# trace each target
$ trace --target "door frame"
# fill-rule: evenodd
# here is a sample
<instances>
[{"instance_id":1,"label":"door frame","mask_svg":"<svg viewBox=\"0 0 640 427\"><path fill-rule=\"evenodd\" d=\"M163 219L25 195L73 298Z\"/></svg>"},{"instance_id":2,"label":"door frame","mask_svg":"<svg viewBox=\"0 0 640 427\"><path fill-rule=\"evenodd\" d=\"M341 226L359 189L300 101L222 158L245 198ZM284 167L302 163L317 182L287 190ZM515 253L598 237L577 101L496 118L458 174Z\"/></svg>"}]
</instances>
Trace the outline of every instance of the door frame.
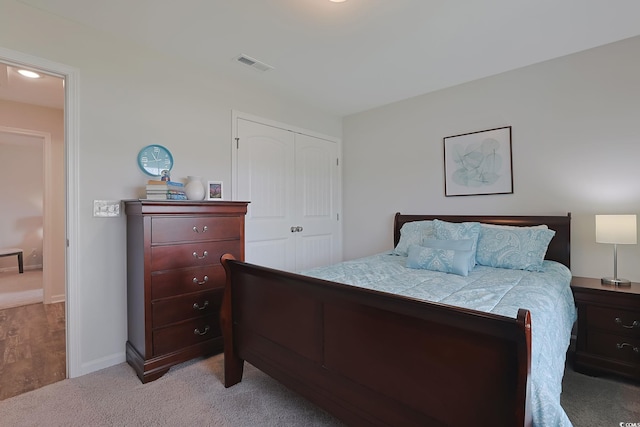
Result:
<instances>
[{"instance_id":1,"label":"door frame","mask_svg":"<svg viewBox=\"0 0 640 427\"><path fill-rule=\"evenodd\" d=\"M13 66L35 69L64 79L65 85L64 130L65 149L66 215L65 231L67 243L65 271L66 269L66 305L66 345L67 377L72 378L82 375L81 369L80 322L80 304L78 280L79 254L78 248L79 208L79 110L78 106L79 96L79 72L76 68L38 57L0 47L0 61Z\"/></svg>"},{"instance_id":2,"label":"door frame","mask_svg":"<svg viewBox=\"0 0 640 427\"><path fill-rule=\"evenodd\" d=\"M51 201L52 197L51 193L52 189L51 185L52 181L51 146L51 134L47 132L43 132L35 130L17 128L0 125L0 133L19 135L37 138L42 141L43 169L43 209L42 207L43 218L43 300L45 304L59 301L60 296L53 296L51 286L52 282L51 275L51 269L46 267L46 260L51 258L53 251L52 239L48 238L47 230L51 230L53 226L53 220L51 212L47 207Z\"/></svg>"}]
</instances>

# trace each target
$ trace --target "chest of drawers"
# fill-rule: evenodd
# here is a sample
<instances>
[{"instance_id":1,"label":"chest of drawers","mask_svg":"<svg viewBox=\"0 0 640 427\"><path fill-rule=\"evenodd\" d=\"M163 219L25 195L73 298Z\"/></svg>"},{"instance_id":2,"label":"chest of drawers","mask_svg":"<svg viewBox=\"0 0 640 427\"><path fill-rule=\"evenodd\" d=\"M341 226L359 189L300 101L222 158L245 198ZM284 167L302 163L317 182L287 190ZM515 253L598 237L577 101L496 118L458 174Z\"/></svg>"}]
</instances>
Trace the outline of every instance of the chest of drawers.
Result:
<instances>
[{"instance_id":1,"label":"chest of drawers","mask_svg":"<svg viewBox=\"0 0 640 427\"><path fill-rule=\"evenodd\" d=\"M157 379L174 365L196 357L214 354L223 350L219 318L225 278L224 270L220 263L221 254L230 253L238 259L244 260L244 220L247 209L247 202L227 202L161 201L127 200L124 204L127 217L127 292L128 338L126 345L127 362L132 366L143 383Z\"/></svg>"},{"instance_id":2,"label":"chest of drawers","mask_svg":"<svg viewBox=\"0 0 640 427\"><path fill-rule=\"evenodd\" d=\"M609 372L623 376L640 381L640 284L634 283L626 287L618 287L600 284L600 279L573 277L571 285L578 310L578 324L575 359L574 363L576 370L587 373Z\"/></svg>"}]
</instances>

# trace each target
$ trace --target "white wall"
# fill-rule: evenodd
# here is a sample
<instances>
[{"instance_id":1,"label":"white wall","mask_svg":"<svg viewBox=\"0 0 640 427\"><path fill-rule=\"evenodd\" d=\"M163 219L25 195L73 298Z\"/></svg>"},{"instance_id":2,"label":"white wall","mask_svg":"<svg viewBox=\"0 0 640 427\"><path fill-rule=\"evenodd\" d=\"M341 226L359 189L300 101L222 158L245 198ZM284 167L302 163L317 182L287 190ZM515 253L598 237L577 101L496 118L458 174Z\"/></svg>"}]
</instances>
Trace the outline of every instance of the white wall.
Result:
<instances>
[{"instance_id":1,"label":"white wall","mask_svg":"<svg viewBox=\"0 0 640 427\"><path fill-rule=\"evenodd\" d=\"M612 276L613 250L611 245L595 244L594 214L640 213L640 129L638 122L640 115L640 37L631 39L389 105L345 118L343 125L344 177L344 256L348 259L389 249L393 246L392 223L394 213L475 214L572 214L572 269L574 274L595 277ZM443 137L498 127L512 125L514 195L444 197ZM622 277L640 281L640 245L618 247L618 273Z\"/></svg>"},{"instance_id":2,"label":"white wall","mask_svg":"<svg viewBox=\"0 0 640 427\"><path fill-rule=\"evenodd\" d=\"M77 249L79 256L80 346L82 372L86 373L123 361L126 336L126 281L125 218L105 219L92 217L92 200L97 199L127 199L141 196L146 176L136 168L136 154L142 146L152 143L165 145L172 150L175 162L172 179L184 179L188 175L202 176L204 180L222 180L229 189L231 182L231 110L235 109L335 137L341 137L341 119L314 109L237 82L219 79L214 73L166 57L11 0L0 0L0 47L47 59L77 69L79 80L79 208Z\"/></svg>"}]
</instances>

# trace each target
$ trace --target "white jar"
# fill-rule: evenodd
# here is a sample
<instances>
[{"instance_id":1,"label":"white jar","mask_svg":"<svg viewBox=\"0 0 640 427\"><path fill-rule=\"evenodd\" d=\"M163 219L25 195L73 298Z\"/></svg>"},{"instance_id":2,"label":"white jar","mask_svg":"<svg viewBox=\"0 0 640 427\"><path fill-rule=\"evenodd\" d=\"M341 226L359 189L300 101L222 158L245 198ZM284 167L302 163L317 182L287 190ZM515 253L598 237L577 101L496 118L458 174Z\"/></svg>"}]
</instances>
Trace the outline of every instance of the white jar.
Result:
<instances>
[{"instance_id":1,"label":"white jar","mask_svg":"<svg viewBox=\"0 0 640 427\"><path fill-rule=\"evenodd\" d=\"M205 188L202 182L200 177L194 176L187 176L187 182L185 186L185 193L188 200L203 200L205 195Z\"/></svg>"}]
</instances>

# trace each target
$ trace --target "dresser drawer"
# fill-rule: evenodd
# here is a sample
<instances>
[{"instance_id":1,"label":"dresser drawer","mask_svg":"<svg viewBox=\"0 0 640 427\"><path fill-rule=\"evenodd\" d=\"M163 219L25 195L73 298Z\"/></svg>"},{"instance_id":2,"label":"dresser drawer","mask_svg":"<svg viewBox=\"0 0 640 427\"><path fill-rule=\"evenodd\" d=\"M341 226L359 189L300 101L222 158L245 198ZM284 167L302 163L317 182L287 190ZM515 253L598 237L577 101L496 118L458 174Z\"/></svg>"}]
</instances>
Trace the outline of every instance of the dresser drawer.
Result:
<instances>
[{"instance_id":1,"label":"dresser drawer","mask_svg":"<svg viewBox=\"0 0 640 427\"><path fill-rule=\"evenodd\" d=\"M636 364L640 364L640 339L633 338L626 336L621 336L596 332L589 332L587 335L587 351L591 354L602 356L620 361Z\"/></svg>"},{"instance_id":2,"label":"dresser drawer","mask_svg":"<svg viewBox=\"0 0 640 427\"><path fill-rule=\"evenodd\" d=\"M220 257L225 253L230 253L239 258L241 254L241 250L242 246L239 240L233 241L212 241L160 246L155 246L151 248L151 270L155 271L220 264Z\"/></svg>"},{"instance_id":3,"label":"dresser drawer","mask_svg":"<svg viewBox=\"0 0 640 427\"><path fill-rule=\"evenodd\" d=\"M586 305L586 315L587 325L589 329L594 328L610 331L617 334L621 334L630 336L640 338L640 312L629 311L629 310L604 307L593 305Z\"/></svg>"},{"instance_id":4,"label":"dresser drawer","mask_svg":"<svg viewBox=\"0 0 640 427\"><path fill-rule=\"evenodd\" d=\"M221 336L218 315L209 315L211 316L197 318L177 324L153 330L153 352L155 356L183 349L186 347L204 342Z\"/></svg>"},{"instance_id":5,"label":"dresser drawer","mask_svg":"<svg viewBox=\"0 0 640 427\"><path fill-rule=\"evenodd\" d=\"M154 300L189 293L207 290L224 288L226 278L223 266L221 264L193 268L173 270L168 270L152 273L151 278L151 300Z\"/></svg>"},{"instance_id":6,"label":"dresser drawer","mask_svg":"<svg viewBox=\"0 0 640 427\"><path fill-rule=\"evenodd\" d=\"M152 302L152 317L153 329L192 318L210 315L217 315L221 306L223 291L222 289L210 291L195 293L159 300Z\"/></svg>"},{"instance_id":7,"label":"dresser drawer","mask_svg":"<svg viewBox=\"0 0 640 427\"><path fill-rule=\"evenodd\" d=\"M157 244L177 242L200 241L224 239L240 239L242 230L243 221L243 217L236 217L195 216L193 217L153 217L151 223L151 238L152 244Z\"/></svg>"}]
</instances>

